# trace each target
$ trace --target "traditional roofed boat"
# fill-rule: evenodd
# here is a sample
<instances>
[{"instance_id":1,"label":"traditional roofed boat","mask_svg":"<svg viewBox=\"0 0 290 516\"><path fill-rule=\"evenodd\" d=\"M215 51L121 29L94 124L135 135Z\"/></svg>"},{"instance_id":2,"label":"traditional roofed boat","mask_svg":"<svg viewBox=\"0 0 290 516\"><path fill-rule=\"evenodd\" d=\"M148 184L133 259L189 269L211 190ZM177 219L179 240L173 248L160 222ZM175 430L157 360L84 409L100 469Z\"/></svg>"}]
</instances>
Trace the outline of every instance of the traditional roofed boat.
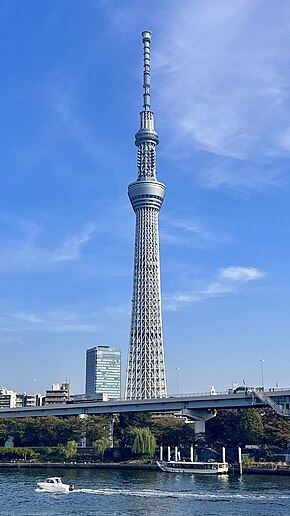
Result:
<instances>
[{"instance_id":1,"label":"traditional roofed boat","mask_svg":"<svg viewBox=\"0 0 290 516\"><path fill-rule=\"evenodd\" d=\"M157 461L157 464L160 469L165 472L169 472L197 474L227 474L228 472L229 466L227 462L202 462L180 461Z\"/></svg>"}]
</instances>

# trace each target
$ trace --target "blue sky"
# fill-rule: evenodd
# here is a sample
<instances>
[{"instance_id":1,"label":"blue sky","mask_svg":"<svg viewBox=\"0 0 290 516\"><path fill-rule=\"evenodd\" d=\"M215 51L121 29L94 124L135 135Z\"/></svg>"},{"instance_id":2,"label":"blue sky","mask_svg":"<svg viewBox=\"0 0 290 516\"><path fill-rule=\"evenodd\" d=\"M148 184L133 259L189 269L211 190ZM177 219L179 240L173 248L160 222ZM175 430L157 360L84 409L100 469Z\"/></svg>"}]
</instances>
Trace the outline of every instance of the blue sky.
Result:
<instances>
[{"instance_id":1,"label":"blue sky","mask_svg":"<svg viewBox=\"0 0 290 516\"><path fill-rule=\"evenodd\" d=\"M30 392L35 378L37 391L68 377L74 392L83 392L85 349L98 344L120 346L126 368L132 283L134 216L127 197L127 184L136 178L136 150L133 143L141 109L142 29L152 30L152 101L160 143L158 150L158 178L167 184L167 193L160 217L162 284L164 304L164 336L169 392L176 392L176 367L180 368L180 392L195 392L226 388L235 380L260 385L260 359L264 360L266 386L289 386L290 288L289 203L290 107L289 87L290 10L289 1L260 0L138 1L53 0L49 2L5 0L0 4L1 56L0 101L1 105L0 304L0 385Z\"/></svg>"}]
</instances>

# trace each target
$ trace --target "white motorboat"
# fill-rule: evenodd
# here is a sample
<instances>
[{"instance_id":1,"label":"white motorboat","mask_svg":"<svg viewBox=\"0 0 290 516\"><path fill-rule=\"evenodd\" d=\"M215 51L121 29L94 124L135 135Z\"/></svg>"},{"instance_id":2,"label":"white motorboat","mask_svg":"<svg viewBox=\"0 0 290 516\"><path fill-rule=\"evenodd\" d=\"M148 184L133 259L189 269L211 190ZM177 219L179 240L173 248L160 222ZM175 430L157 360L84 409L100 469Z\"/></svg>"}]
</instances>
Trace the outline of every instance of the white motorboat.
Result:
<instances>
[{"instance_id":1,"label":"white motorboat","mask_svg":"<svg viewBox=\"0 0 290 516\"><path fill-rule=\"evenodd\" d=\"M60 477L50 477L45 480L45 481L37 483L38 488L43 491L49 492L62 493L67 493L74 490L74 486L70 484L66 484L62 483L62 481Z\"/></svg>"},{"instance_id":2,"label":"white motorboat","mask_svg":"<svg viewBox=\"0 0 290 516\"><path fill-rule=\"evenodd\" d=\"M227 474L228 472L229 466L227 462L208 462L174 461L157 461L157 464L162 471L167 472L183 473L198 474Z\"/></svg>"}]
</instances>

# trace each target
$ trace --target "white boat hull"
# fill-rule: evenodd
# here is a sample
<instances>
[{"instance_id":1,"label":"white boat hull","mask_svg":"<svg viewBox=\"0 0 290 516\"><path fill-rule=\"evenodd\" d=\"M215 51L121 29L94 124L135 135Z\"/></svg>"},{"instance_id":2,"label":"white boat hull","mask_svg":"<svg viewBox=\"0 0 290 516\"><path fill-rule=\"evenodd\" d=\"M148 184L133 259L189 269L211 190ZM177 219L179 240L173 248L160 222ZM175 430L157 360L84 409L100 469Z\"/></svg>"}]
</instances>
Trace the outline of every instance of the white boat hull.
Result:
<instances>
[{"instance_id":1,"label":"white boat hull","mask_svg":"<svg viewBox=\"0 0 290 516\"><path fill-rule=\"evenodd\" d=\"M37 485L40 490L48 492L61 493L67 493L71 490L69 485L65 484L55 485L56 484L51 484L44 482L41 482L37 483Z\"/></svg>"},{"instance_id":2,"label":"white boat hull","mask_svg":"<svg viewBox=\"0 0 290 516\"><path fill-rule=\"evenodd\" d=\"M213 475L214 474L228 474L228 463L206 463L196 462L162 461L157 461L157 465L163 472L178 473L201 474Z\"/></svg>"}]
</instances>

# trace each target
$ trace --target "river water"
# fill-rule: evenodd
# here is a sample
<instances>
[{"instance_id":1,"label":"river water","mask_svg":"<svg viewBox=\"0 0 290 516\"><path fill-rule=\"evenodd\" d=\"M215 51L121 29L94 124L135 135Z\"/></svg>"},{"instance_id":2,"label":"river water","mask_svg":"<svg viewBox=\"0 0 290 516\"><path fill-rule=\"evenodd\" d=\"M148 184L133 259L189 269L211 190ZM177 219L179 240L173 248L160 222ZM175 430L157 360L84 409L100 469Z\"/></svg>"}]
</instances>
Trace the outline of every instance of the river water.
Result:
<instances>
[{"instance_id":1,"label":"river water","mask_svg":"<svg viewBox=\"0 0 290 516\"><path fill-rule=\"evenodd\" d=\"M9 470L1 469L0 474L0 516L51 516L72 515L79 516L86 515L119 516L126 515L183 516L191 515L268 516L290 516L290 477L246 475L241 479L236 476L210 476L179 474L173 474L151 471L103 470L85 470L57 469ZM75 491L67 494L40 493L36 489L36 483L52 475L61 476L64 482L75 484Z\"/></svg>"}]
</instances>

